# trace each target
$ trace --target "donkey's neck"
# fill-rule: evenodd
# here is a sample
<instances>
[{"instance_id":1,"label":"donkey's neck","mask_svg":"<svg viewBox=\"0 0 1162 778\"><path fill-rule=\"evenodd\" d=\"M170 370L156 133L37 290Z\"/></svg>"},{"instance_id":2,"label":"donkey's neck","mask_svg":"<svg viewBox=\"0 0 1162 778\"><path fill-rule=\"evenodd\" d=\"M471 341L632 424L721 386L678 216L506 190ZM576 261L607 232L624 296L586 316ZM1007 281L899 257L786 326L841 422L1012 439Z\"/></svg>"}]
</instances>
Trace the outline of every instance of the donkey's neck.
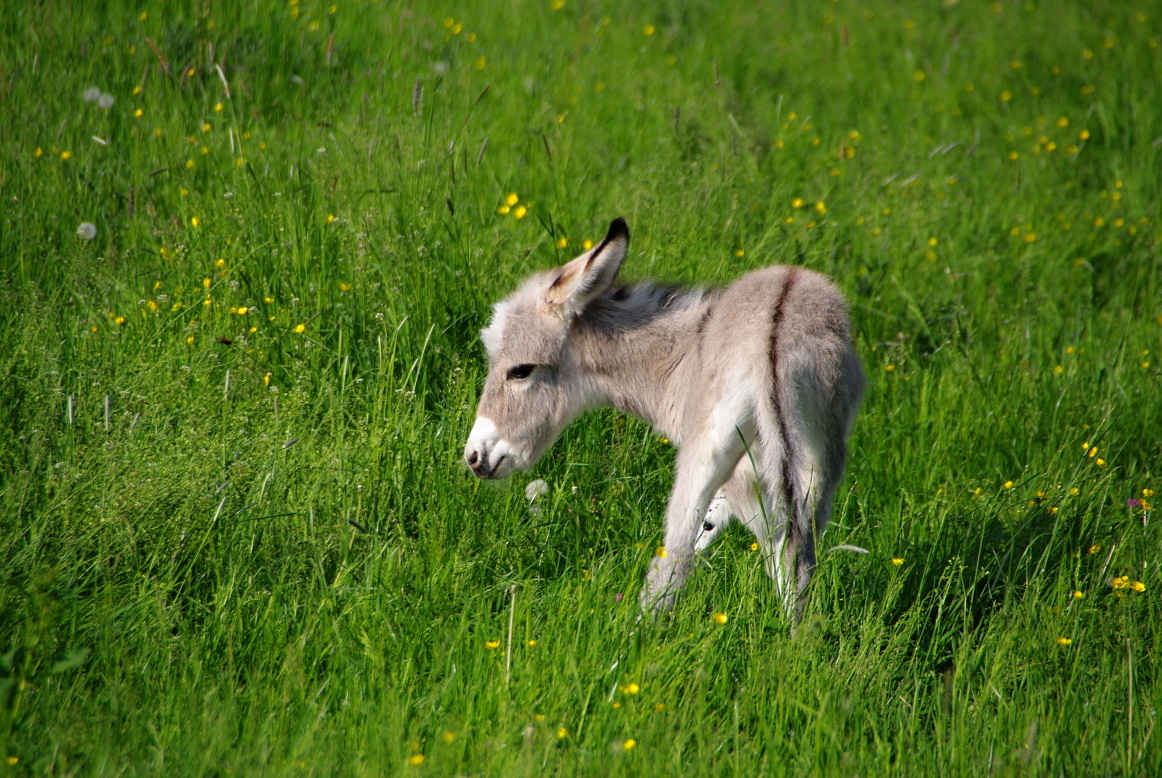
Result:
<instances>
[{"instance_id":1,"label":"donkey's neck","mask_svg":"<svg viewBox=\"0 0 1162 778\"><path fill-rule=\"evenodd\" d=\"M702 290L681 290L673 288L641 286L619 289L592 303L575 322L570 338L578 369L599 405L610 405L647 421L674 442L679 443L679 419L684 411L679 400L686 394L678 388L688 382L699 358L694 351L707 293Z\"/></svg>"}]
</instances>

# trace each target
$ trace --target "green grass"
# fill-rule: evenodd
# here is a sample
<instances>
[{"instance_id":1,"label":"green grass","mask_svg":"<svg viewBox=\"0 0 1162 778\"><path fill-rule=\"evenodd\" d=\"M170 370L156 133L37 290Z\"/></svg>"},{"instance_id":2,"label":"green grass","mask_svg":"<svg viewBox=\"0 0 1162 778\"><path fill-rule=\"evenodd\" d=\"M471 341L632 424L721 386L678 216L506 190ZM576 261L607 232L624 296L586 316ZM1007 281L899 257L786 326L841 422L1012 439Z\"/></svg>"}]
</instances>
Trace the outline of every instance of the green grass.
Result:
<instances>
[{"instance_id":1,"label":"green grass","mask_svg":"<svg viewBox=\"0 0 1162 778\"><path fill-rule=\"evenodd\" d=\"M1162 490L1162 265L1159 250L1162 13L1145 3L634 2L390 3L110 3L84 14L68 3L22 3L0 16L0 765L9 774L528 775L1157 775L1162 769L1158 736L1162 534L1150 490ZM534 472L501 485L476 483L459 459L485 366L477 335L495 301L528 272L570 258L620 214L634 230L625 276L725 283L753 266L795 261L832 275L847 294L870 385L832 527L824 542L870 550L823 552L804 627L793 636L745 532L736 527L707 558L672 617L638 625L635 596L660 533L673 453L643 423L603 410L573 425ZM523 488L536 477L552 488L532 515ZM93 85L115 97L108 110L81 97ZM497 212L512 191L528 211Z\"/></svg>"}]
</instances>

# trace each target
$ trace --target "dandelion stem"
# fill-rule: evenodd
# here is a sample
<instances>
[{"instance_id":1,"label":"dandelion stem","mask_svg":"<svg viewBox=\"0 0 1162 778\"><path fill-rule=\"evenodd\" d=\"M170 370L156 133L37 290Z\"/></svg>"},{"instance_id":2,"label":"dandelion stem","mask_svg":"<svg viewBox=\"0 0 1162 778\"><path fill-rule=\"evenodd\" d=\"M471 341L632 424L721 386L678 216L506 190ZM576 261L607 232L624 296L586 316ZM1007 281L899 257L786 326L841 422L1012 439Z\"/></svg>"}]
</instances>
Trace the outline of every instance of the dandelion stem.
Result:
<instances>
[{"instance_id":1,"label":"dandelion stem","mask_svg":"<svg viewBox=\"0 0 1162 778\"><path fill-rule=\"evenodd\" d=\"M510 683L511 671L512 647L513 627L515 612L515 604L517 587L514 583L510 588L510 611L508 625L508 629L506 651L506 669L505 680L506 686Z\"/></svg>"},{"instance_id":2,"label":"dandelion stem","mask_svg":"<svg viewBox=\"0 0 1162 778\"><path fill-rule=\"evenodd\" d=\"M1133 735L1133 715L1134 705L1133 684L1134 680L1133 667L1133 660L1131 640L1128 636L1126 639L1128 684L1127 689L1127 736L1126 769L1127 773L1131 772Z\"/></svg>"}]
</instances>

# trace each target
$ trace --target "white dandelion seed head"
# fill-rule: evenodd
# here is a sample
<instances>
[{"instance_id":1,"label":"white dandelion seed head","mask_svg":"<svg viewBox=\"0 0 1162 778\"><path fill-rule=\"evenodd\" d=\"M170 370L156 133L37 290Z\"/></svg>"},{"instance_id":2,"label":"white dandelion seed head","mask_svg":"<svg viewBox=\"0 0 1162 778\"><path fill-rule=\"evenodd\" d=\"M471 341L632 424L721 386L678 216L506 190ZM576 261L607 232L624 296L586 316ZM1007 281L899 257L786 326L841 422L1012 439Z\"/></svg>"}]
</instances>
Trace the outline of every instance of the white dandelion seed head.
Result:
<instances>
[{"instance_id":1,"label":"white dandelion seed head","mask_svg":"<svg viewBox=\"0 0 1162 778\"><path fill-rule=\"evenodd\" d=\"M105 93L101 93L97 100L98 106L104 109L109 109L114 105L115 99L111 94Z\"/></svg>"},{"instance_id":2,"label":"white dandelion seed head","mask_svg":"<svg viewBox=\"0 0 1162 778\"><path fill-rule=\"evenodd\" d=\"M527 485L525 491L526 498L529 502L533 502L540 497L548 494L550 490L549 484L542 479L536 479Z\"/></svg>"},{"instance_id":3,"label":"white dandelion seed head","mask_svg":"<svg viewBox=\"0 0 1162 778\"><path fill-rule=\"evenodd\" d=\"M448 72L450 66L446 61L440 60L433 63L432 68L436 73L442 75Z\"/></svg>"},{"instance_id":4,"label":"white dandelion seed head","mask_svg":"<svg viewBox=\"0 0 1162 778\"><path fill-rule=\"evenodd\" d=\"M86 90L83 94L84 101L89 102L95 102L102 96L102 90L98 87L93 86Z\"/></svg>"},{"instance_id":5,"label":"white dandelion seed head","mask_svg":"<svg viewBox=\"0 0 1162 778\"><path fill-rule=\"evenodd\" d=\"M97 235L97 227L93 224L89 222L83 222L77 227L76 234L81 238L87 240L93 240Z\"/></svg>"}]
</instances>

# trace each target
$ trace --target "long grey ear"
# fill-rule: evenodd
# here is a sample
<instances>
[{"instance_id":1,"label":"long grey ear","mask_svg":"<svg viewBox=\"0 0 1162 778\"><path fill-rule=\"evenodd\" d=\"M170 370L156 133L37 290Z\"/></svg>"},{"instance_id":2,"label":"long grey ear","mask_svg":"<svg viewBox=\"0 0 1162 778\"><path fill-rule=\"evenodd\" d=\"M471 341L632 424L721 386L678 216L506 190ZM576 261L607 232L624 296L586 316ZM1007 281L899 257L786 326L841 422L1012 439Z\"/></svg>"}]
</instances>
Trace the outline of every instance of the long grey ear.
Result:
<instances>
[{"instance_id":1,"label":"long grey ear","mask_svg":"<svg viewBox=\"0 0 1162 778\"><path fill-rule=\"evenodd\" d=\"M625 218L619 217L612 221L607 235L596 247L563 266L544 296L543 304L566 319L574 317L582 311L587 304L609 288L615 278L627 252L629 240L629 230Z\"/></svg>"}]
</instances>

